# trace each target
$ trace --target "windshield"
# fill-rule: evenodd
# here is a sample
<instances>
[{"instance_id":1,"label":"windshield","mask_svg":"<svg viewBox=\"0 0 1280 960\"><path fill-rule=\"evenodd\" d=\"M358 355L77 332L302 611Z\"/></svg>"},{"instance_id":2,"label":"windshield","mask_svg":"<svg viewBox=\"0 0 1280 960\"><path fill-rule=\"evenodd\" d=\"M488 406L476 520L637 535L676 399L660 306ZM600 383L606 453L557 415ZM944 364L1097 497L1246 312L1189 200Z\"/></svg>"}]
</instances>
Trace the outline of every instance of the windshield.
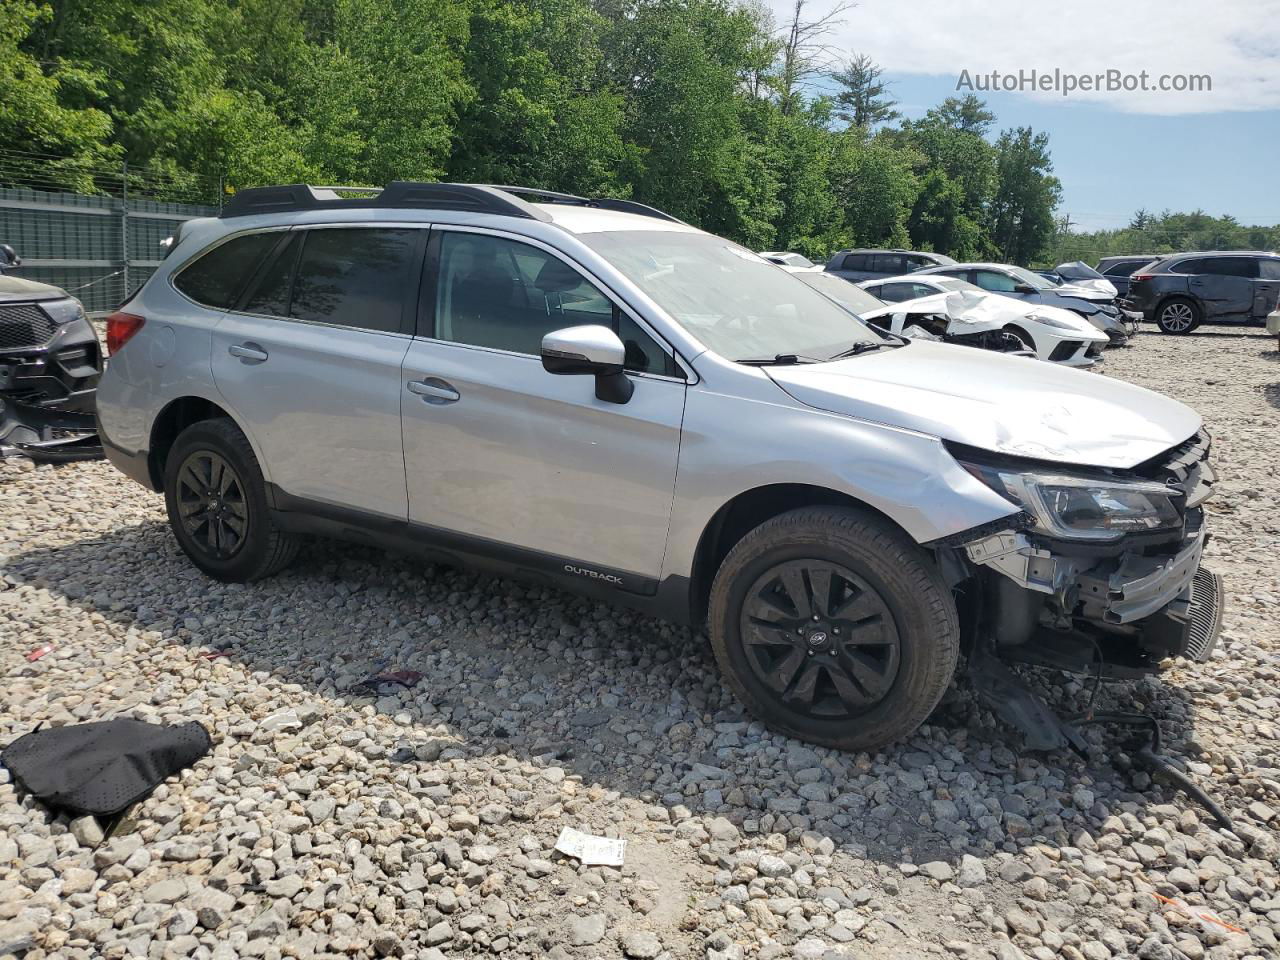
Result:
<instances>
[{"instance_id":1,"label":"windshield","mask_svg":"<svg viewBox=\"0 0 1280 960\"><path fill-rule=\"evenodd\" d=\"M826 273L807 273L796 275L799 280L852 312L857 314L882 308L887 304L866 290L834 274Z\"/></svg>"},{"instance_id":2,"label":"windshield","mask_svg":"<svg viewBox=\"0 0 1280 960\"><path fill-rule=\"evenodd\" d=\"M1051 289L1054 285L1045 278L1025 268L1014 266L1003 268L1019 280L1028 284L1037 289L1042 290Z\"/></svg>"},{"instance_id":3,"label":"windshield","mask_svg":"<svg viewBox=\"0 0 1280 960\"><path fill-rule=\"evenodd\" d=\"M784 354L824 360L859 343L884 344L886 340L840 306L801 281L801 275L789 273L732 242L708 234L671 231L613 231L580 234L578 238L599 253L696 338L721 356L734 361L763 360Z\"/></svg>"}]
</instances>

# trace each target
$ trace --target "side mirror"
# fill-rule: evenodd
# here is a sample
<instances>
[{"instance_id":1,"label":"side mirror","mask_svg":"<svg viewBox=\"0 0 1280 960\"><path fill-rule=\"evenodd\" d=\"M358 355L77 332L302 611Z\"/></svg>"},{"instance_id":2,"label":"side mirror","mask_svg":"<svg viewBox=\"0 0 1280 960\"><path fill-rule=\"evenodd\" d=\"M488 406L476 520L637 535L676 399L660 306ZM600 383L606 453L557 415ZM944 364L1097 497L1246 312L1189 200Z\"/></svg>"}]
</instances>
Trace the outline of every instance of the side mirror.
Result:
<instances>
[{"instance_id":1,"label":"side mirror","mask_svg":"<svg viewBox=\"0 0 1280 960\"><path fill-rule=\"evenodd\" d=\"M1037 292L1035 287L1030 284L1024 283L1017 283L1014 288L1014 292L1022 294L1029 294Z\"/></svg>"},{"instance_id":2,"label":"side mirror","mask_svg":"<svg viewBox=\"0 0 1280 960\"><path fill-rule=\"evenodd\" d=\"M634 391L634 383L624 374L625 358L625 346L619 337L607 327L600 325L585 325L556 330L544 336L541 347L542 366L549 373L559 375L594 375L596 382L596 397L602 401L621 404L629 401Z\"/></svg>"}]
</instances>

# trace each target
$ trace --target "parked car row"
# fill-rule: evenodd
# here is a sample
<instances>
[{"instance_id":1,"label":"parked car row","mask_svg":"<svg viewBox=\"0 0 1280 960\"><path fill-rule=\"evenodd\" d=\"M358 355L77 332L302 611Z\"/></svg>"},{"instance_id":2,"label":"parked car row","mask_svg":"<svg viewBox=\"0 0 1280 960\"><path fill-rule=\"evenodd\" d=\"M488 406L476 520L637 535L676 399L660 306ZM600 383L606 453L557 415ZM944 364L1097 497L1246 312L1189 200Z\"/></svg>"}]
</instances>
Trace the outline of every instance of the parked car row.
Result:
<instances>
[{"instance_id":1,"label":"parked car row","mask_svg":"<svg viewBox=\"0 0 1280 960\"><path fill-rule=\"evenodd\" d=\"M767 252L761 256L784 267L821 270L855 283L898 281L890 298L897 302L908 299L902 279L905 275L938 274L964 280L983 290L1072 310L1106 333L1112 345L1125 344L1141 319L1153 323L1168 334L1189 334L1204 322L1264 324L1280 302L1280 254L1262 251L1225 251L1182 253L1173 255L1127 255L1102 258L1095 269L1080 261L1062 263L1052 270L1034 271L1012 265L992 263L959 263L942 254L896 249L854 249L837 251L822 268L794 252Z\"/></svg>"}]
</instances>

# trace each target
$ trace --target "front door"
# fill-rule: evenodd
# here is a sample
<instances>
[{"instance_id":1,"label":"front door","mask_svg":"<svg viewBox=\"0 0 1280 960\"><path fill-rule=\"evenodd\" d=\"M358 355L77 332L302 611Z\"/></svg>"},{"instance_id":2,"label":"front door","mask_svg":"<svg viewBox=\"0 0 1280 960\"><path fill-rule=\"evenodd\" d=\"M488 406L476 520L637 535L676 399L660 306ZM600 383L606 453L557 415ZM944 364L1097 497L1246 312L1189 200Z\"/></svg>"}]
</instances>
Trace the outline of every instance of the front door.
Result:
<instances>
[{"instance_id":1,"label":"front door","mask_svg":"<svg viewBox=\"0 0 1280 960\"><path fill-rule=\"evenodd\" d=\"M686 385L669 351L567 261L541 246L489 233L444 230L435 234L429 252L422 311L426 336L414 340L405 359L401 397L410 522L472 539L481 550L524 550L523 563L606 582L637 592L651 592L661 571L672 500ZM610 325L624 341L635 392L627 404L598 400L591 376L555 376L543 370L539 355L542 336L553 330L584 324Z\"/></svg>"},{"instance_id":2,"label":"front door","mask_svg":"<svg viewBox=\"0 0 1280 960\"><path fill-rule=\"evenodd\" d=\"M213 332L212 367L215 385L244 425L265 460L264 471L277 489L292 497L402 520L408 516L400 425L401 366L411 339L409 334L426 229L374 227L317 227L296 231L243 296L239 308L224 315Z\"/></svg>"}]
</instances>

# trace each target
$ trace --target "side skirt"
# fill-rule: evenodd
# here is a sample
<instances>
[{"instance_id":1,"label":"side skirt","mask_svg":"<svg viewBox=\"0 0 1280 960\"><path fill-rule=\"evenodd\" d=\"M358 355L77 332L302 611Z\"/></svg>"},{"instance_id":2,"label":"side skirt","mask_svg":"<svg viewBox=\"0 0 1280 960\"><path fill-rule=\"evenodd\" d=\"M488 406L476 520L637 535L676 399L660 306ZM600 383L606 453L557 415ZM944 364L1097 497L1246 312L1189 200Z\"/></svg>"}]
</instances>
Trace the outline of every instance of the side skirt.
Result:
<instances>
[{"instance_id":1,"label":"side skirt","mask_svg":"<svg viewBox=\"0 0 1280 960\"><path fill-rule=\"evenodd\" d=\"M625 571L599 567L581 561L429 526L336 506L289 495L274 484L266 484L273 520L280 528L292 532L326 537L411 555L452 566L476 568L527 581L537 582L604 602L619 605L685 626L690 624L689 578L669 576L660 581Z\"/></svg>"}]
</instances>

